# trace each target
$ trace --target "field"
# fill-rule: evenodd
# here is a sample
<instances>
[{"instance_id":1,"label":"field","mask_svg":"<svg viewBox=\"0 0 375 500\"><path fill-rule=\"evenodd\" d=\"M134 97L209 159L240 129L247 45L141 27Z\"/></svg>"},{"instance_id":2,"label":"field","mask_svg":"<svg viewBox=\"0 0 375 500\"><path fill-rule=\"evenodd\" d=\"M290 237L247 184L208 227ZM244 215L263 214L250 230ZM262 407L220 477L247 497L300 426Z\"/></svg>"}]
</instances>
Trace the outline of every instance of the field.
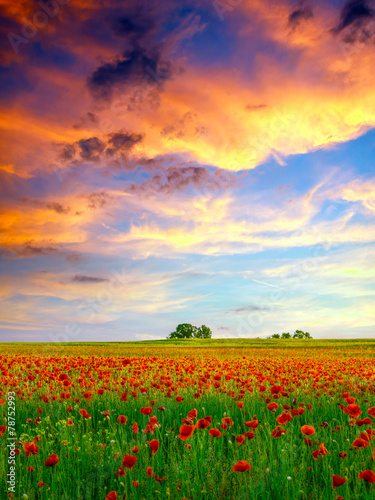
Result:
<instances>
[{"instance_id":1,"label":"field","mask_svg":"<svg viewBox=\"0 0 375 500\"><path fill-rule=\"evenodd\" d=\"M1 498L57 500L172 499L184 500L244 499L375 499L374 453L375 447L375 340L346 341L244 340L226 340L67 344L1 344L1 403L0 440ZM9 489L8 478L15 478L14 494ZM15 451L11 453L9 443L16 443Z\"/></svg>"}]
</instances>

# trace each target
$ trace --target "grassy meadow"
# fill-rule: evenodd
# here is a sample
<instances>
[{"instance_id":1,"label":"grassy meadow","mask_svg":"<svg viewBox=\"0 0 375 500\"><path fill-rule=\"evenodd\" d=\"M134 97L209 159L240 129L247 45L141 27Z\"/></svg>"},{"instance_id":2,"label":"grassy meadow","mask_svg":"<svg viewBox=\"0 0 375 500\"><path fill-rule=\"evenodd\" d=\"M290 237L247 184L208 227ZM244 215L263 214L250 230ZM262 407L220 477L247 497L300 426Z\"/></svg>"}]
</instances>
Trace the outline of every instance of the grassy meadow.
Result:
<instances>
[{"instance_id":1,"label":"grassy meadow","mask_svg":"<svg viewBox=\"0 0 375 500\"><path fill-rule=\"evenodd\" d=\"M0 401L2 408L0 426L2 498L57 500L174 499L202 500L221 499L368 499L375 499L374 451L375 393L374 340L223 340L146 341L117 343L25 344L1 344L0 366L2 374ZM7 484L12 424L7 418L14 401L15 445L15 492L9 492Z\"/></svg>"}]
</instances>

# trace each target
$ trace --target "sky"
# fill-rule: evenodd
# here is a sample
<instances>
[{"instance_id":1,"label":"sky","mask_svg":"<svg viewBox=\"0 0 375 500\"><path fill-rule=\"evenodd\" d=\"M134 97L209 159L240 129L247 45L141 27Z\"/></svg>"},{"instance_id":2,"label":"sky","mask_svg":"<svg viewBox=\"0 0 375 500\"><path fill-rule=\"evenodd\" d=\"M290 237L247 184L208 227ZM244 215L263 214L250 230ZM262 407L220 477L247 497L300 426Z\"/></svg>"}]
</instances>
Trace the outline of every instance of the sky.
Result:
<instances>
[{"instance_id":1,"label":"sky","mask_svg":"<svg viewBox=\"0 0 375 500\"><path fill-rule=\"evenodd\" d=\"M302 329L316 338L363 338L375 335L375 4L368 1L207 0L173 1L46 0L0 1L0 341L116 341L164 339L179 323L210 326L214 338L262 337Z\"/></svg>"}]
</instances>

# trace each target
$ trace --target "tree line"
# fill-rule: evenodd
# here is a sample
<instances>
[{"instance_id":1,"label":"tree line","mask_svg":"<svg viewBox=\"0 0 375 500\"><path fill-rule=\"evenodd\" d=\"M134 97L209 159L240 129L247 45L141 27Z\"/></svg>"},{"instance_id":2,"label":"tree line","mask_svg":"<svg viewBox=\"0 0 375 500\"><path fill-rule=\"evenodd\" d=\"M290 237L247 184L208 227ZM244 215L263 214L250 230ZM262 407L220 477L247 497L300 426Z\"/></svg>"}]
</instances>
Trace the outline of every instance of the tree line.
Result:
<instances>
[{"instance_id":1,"label":"tree line","mask_svg":"<svg viewBox=\"0 0 375 500\"><path fill-rule=\"evenodd\" d=\"M177 326L175 331L171 332L167 339L212 339L212 333L211 329L204 325L197 327L190 324L184 323ZM275 334L267 338L282 339L312 339L312 338L309 332L304 332L301 330L296 330L293 335L287 332L280 334Z\"/></svg>"},{"instance_id":2,"label":"tree line","mask_svg":"<svg viewBox=\"0 0 375 500\"><path fill-rule=\"evenodd\" d=\"M203 325L201 327L197 327L190 324L179 324L176 328L176 330L169 335L166 339L206 339L212 337L212 331L207 326Z\"/></svg>"},{"instance_id":3,"label":"tree line","mask_svg":"<svg viewBox=\"0 0 375 500\"><path fill-rule=\"evenodd\" d=\"M304 332L301 330L296 330L293 335L287 332L281 334L274 334L270 337L267 338L284 339L292 339L290 338L297 339L312 339L312 338L309 332Z\"/></svg>"}]
</instances>

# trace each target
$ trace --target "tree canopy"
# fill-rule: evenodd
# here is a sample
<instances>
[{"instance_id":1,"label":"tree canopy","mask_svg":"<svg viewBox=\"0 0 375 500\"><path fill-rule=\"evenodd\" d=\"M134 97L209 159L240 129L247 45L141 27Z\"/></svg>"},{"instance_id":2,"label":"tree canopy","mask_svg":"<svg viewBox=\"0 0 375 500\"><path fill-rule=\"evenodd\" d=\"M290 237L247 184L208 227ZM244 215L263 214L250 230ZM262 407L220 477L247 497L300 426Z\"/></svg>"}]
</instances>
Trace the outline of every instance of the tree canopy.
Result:
<instances>
[{"instance_id":1,"label":"tree canopy","mask_svg":"<svg viewBox=\"0 0 375 500\"><path fill-rule=\"evenodd\" d=\"M212 331L207 326L203 325L201 327L197 327L187 323L177 325L175 332L174 330L167 338L170 339L206 339L212 337Z\"/></svg>"},{"instance_id":2,"label":"tree canopy","mask_svg":"<svg viewBox=\"0 0 375 500\"><path fill-rule=\"evenodd\" d=\"M312 338L309 332L304 332L301 330L296 330L292 336L289 332L285 332L280 335L281 334L274 334L269 338L284 339L292 339L290 338L297 339L312 339Z\"/></svg>"}]
</instances>

